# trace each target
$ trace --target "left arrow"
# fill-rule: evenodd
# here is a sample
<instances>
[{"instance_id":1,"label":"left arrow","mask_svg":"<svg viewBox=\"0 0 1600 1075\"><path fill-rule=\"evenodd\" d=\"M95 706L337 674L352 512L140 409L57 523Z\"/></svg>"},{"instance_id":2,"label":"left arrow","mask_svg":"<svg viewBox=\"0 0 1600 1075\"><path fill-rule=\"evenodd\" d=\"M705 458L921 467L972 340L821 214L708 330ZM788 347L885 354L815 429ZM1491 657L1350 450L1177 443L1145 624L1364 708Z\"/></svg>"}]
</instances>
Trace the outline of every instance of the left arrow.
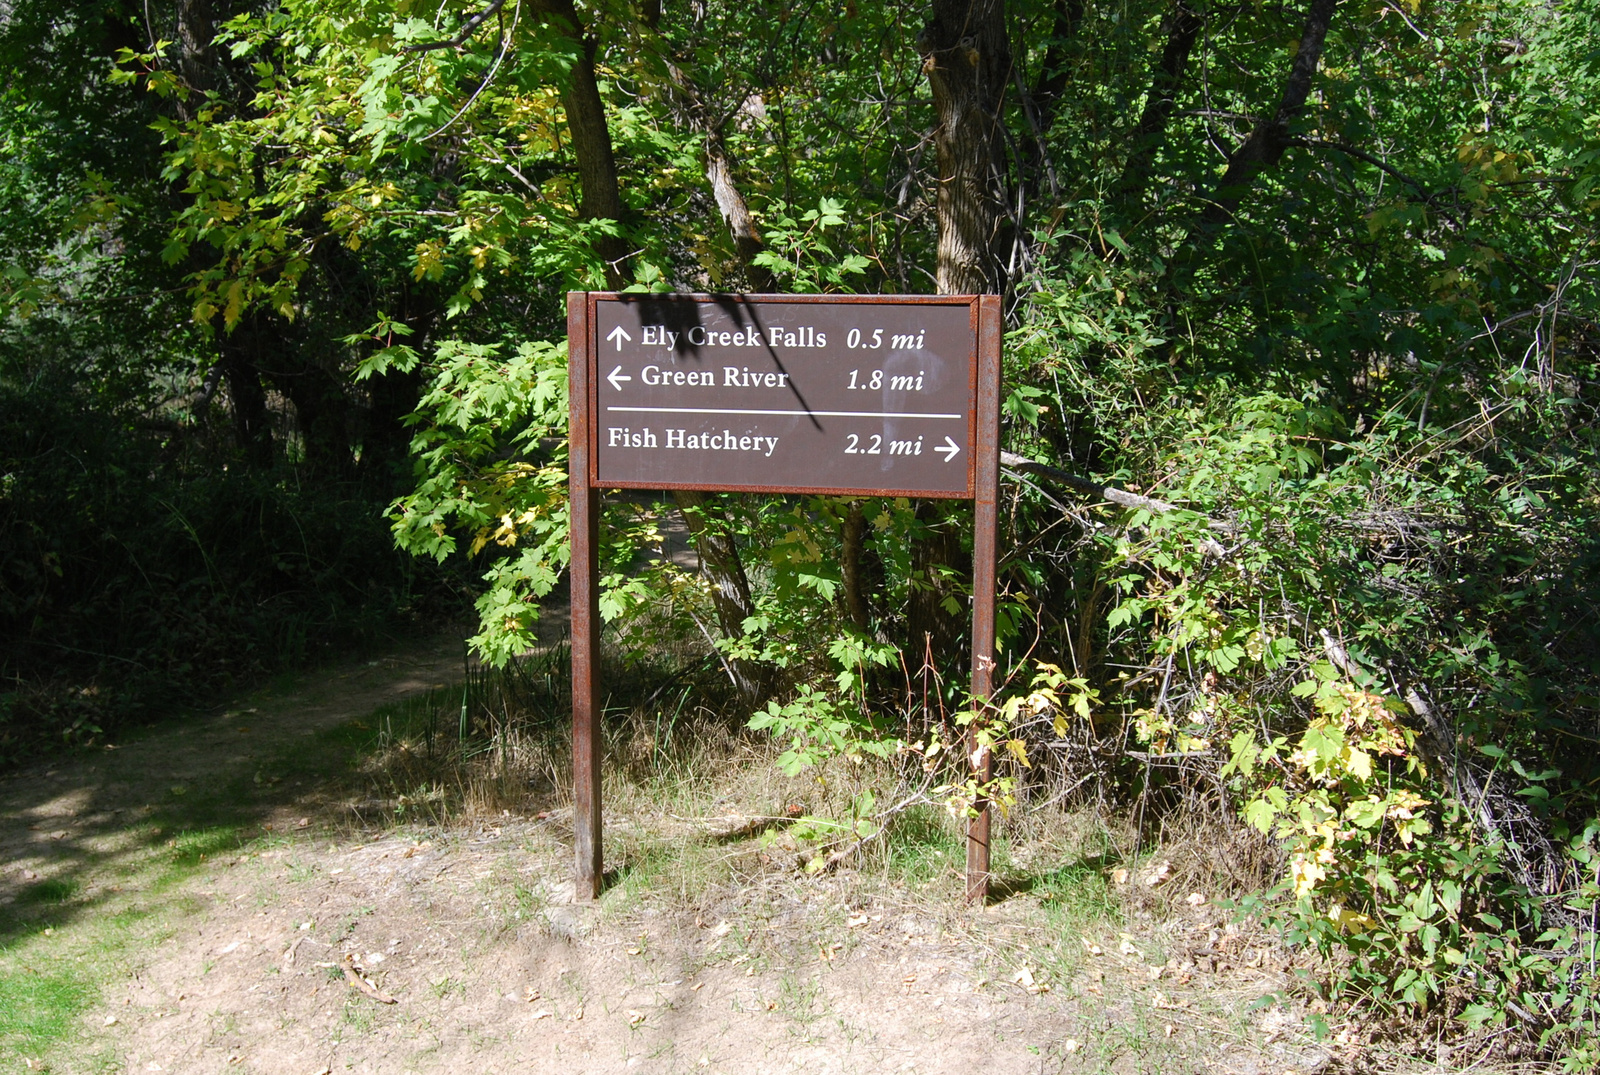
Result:
<instances>
[{"instance_id":1,"label":"left arrow","mask_svg":"<svg viewBox=\"0 0 1600 1075\"><path fill-rule=\"evenodd\" d=\"M632 338L620 325L614 328L606 337L607 341L615 341L617 350L619 353L622 348L622 341L627 340L631 342Z\"/></svg>"},{"instance_id":2,"label":"left arrow","mask_svg":"<svg viewBox=\"0 0 1600 1075\"><path fill-rule=\"evenodd\" d=\"M618 391L622 390L622 382L627 382L633 379L631 376L621 374L622 367L619 363L614 369L606 378L611 384L614 389Z\"/></svg>"}]
</instances>

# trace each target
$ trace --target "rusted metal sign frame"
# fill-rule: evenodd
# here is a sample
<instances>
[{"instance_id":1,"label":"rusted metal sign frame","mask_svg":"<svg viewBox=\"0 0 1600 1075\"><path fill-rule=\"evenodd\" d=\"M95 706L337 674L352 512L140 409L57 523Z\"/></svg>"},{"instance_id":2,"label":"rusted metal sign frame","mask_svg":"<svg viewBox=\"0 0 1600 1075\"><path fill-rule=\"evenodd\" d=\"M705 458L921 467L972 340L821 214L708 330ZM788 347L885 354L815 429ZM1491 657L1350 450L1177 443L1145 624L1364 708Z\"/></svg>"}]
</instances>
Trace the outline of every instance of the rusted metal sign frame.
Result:
<instances>
[{"instance_id":1,"label":"rusted metal sign frame","mask_svg":"<svg viewBox=\"0 0 1600 1075\"><path fill-rule=\"evenodd\" d=\"M603 685L599 657L600 634L598 552L600 493L596 475L598 350L594 336L596 301L626 298L613 293L568 292L570 440L569 457L571 638L573 737L574 898L582 900L598 899L603 885L601 777ZM975 357L974 411L969 420L970 496L974 503L972 693L978 705L987 702L993 687L998 513L1001 308L998 296L906 296L750 295L734 299L787 304L826 303L880 305L968 305L971 311ZM967 829L966 900L980 903L986 898L990 873L990 808L980 801ZM908 493L881 488L739 485L694 485L708 491L855 496L900 496ZM992 776L992 758L985 754L974 772L981 782ZM729 296L675 295L677 300L709 302ZM967 494L920 493L908 495L967 500Z\"/></svg>"}]
</instances>

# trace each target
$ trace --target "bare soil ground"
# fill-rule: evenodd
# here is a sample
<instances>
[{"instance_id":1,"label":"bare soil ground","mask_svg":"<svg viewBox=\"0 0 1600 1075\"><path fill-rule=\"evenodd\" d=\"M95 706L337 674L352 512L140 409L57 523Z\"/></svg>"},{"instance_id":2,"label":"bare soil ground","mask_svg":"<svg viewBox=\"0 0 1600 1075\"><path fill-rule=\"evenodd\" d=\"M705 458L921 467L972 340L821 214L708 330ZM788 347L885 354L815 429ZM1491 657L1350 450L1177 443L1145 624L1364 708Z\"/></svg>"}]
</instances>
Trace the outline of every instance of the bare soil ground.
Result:
<instances>
[{"instance_id":1,"label":"bare soil ground","mask_svg":"<svg viewBox=\"0 0 1600 1075\"><path fill-rule=\"evenodd\" d=\"M781 843L737 836L746 812L734 801L685 817L667 800L618 793L606 834L617 872L599 904L571 901L569 812L556 793L516 809L426 826L377 815L349 776L361 762L355 744L375 710L460 676L461 647L452 641L306 677L224 714L153 731L138 741L0 782L0 974L11 996L39 1008L38 1026L0 1035L3 1070L286 1073L429 1072L1020 1073L1098 1071L1314 1072L1351 1065L1348 1028L1317 1043L1291 990L1287 955L1201 898L1120 926L1070 913L1074 893L1018 890L985 909L960 908L948 877L911 882L888 871L803 875ZM65 1026L49 1032L45 980L77 984Z\"/></svg>"}]
</instances>

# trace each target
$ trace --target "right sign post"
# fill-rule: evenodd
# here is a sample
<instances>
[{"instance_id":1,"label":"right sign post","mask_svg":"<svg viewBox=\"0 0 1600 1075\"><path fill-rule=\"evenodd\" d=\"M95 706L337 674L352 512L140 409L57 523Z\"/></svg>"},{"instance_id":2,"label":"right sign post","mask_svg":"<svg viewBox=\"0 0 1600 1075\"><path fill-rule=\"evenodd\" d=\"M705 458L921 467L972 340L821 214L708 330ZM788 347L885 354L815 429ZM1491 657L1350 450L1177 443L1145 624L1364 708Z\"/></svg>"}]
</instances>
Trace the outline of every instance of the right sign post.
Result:
<instances>
[{"instance_id":1,"label":"right sign post","mask_svg":"<svg viewBox=\"0 0 1600 1075\"><path fill-rule=\"evenodd\" d=\"M597 584L598 492L605 487L972 499L975 505L972 694L982 704L992 693L996 568L1001 310L996 296L652 295L569 293L571 424L572 621L577 892L591 898L599 894L602 872L598 744L599 686ZM968 829L967 898L985 899L990 868L988 803L980 802ZM980 781L988 781L993 760L984 753L974 763Z\"/></svg>"}]
</instances>

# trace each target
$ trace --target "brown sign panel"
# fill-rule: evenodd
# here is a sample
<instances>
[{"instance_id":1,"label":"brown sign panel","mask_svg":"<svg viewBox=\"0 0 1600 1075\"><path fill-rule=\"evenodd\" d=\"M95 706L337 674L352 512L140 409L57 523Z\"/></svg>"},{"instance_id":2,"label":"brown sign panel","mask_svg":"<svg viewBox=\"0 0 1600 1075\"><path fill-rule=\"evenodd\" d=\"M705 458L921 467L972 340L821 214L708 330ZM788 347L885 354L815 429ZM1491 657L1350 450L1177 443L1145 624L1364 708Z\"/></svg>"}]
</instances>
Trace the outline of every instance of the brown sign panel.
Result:
<instances>
[{"instance_id":1,"label":"brown sign panel","mask_svg":"<svg viewBox=\"0 0 1600 1075\"><path fill-rule=\"evenodd\" d=\"M590 482L594 487L716 490L971 498L974 491L979 302L976 297L590 295L587 322Z\"/></svg>"}]
</instances>

